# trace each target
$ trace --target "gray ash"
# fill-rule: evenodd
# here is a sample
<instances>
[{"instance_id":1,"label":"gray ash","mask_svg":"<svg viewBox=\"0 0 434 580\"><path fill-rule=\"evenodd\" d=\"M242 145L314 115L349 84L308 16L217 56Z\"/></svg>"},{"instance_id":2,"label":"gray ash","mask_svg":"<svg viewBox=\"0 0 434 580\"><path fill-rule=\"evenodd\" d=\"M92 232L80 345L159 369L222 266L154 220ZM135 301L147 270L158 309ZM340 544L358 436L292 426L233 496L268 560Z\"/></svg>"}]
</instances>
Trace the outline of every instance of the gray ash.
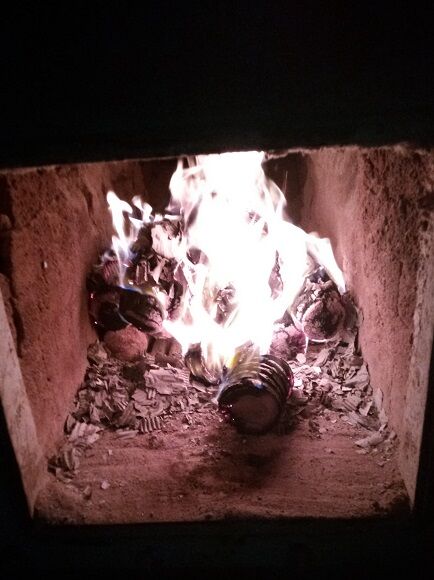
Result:
<instances>
[{"instance_id":1,"label":"gray ash","mask_svg":"<svg viewBox=\"0 0 434 580\"><path fill-rule=\"evenodd\" d=\"M201 422L201 413L217 408L215 402L218 387L197 383L172 340L159 339L153 346L152 352L133 362L124 362L110 356L102 343L96 343L88 349L89 364L84 381L77 393L73 408L65 421L65 439L57 454L50 459L49 468L60 481L69 482L79 468L80 458L106 430L115 431L119 437L145 436L169 428L195 429L195 424ZM284 435L296 428L299 422L308 421L312 437L322 438L318 420L325 417L331 427L340 420L360 429L360 438L354 443L360 448L359 453L368 453L380 447L386 462L392 447L395 434L387 429L387 418L382 410L375 404L368 370L357 348L357 324L339 339L323 344L309 343L306 351L289 354L287 359L293 375L293 387L276 424L276 406L266 403L265 431L272 427L274 432ZM264 425L262 418L259 422L257 412L251 421L246 423L256 433L261 432ZM241 413L250 412L248 405L241 408ZM176 417L182 417L182 422L176 422Z\"/></svg>"}]
</instances>

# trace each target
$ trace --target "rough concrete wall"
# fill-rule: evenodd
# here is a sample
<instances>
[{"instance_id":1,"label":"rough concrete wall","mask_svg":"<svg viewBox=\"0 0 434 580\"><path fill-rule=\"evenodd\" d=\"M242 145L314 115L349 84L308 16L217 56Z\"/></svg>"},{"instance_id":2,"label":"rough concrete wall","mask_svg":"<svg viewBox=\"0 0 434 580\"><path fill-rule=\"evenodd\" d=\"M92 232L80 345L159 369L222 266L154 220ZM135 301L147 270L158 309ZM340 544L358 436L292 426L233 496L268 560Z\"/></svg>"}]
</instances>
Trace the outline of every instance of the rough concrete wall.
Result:
<instances>
[{"instance_id":1,"label":"rough concrete wall","mask_svg":"<svg viewBox=\"0 0 434 580\"><path fill-rule=\"evenodd\" d=\"M34 419L26 393L12 335L10 329L2 294L0 289L0 404L3 410L18 466L19 466L23 485L26 494L29 510L33 511L34 503L42 485L46 468L42 450L38 438Z\"/></svg>"},{"instance_id":2,"label":"rough concrete wall","mask_svg":"<svg viewBox=\"0 0 434 580\"><path fill-rule=\"evenodd\" d=\"M306 154L300 165L300 174L304 176L304 205L302 211L302 224L305 229L318 231L322 235L331 238L338 261L343 269L347 283L363 312L363 321L360 338L364 355L368 363L373 386L383 392L383 405L391 423L402 441L406 440L408 430L414 428L409 421L403 421L404 408L416 402L407 398L410 363L414 348L414 317L417 294L417 280L432 258L422 251L422 233L429 228L434 182L434 155L402 148L369 150L345 149L338 150L328 149ZM426 389L426 381L419 381L419 389ZM409 462L417 462L417 454L407 458Z\"/></svg>"},{"instance_id":3,"label":"rough concrete wall","mask_svg":"<svg viewBox=\"0 0 434 580\"><path fill-rule=\"evenodd\" d=\"M8 217L11 227L7 236L7 251L2 250L2 286L6 300L6 309L13 329L25 385L37 428L39 441L46 453L50 453L61 433L66 411L69 407L85 370L87 346L95 337L88 318L85 278L98 253L108 245L112 233L111 220L105 198L108 188L125 198L146 193L151 197L160 197L161 184L173 169L173 162L163 162L158 173L154 163L120 162L108 164L93 164L4 172L0 173L1 212Z\"/></svg>"},{"instance_id":4,"label":"rough concrete wall","mask_svg":"<svg viewBox=\"0 0 434 580\"><path fill-rule=\"evenodd\" d=\"M402 434L399 456L399 464L411 498L416 496L416 484L426 485L425 481L429 474L425 472L420 473L418 478L418 463L413 459L419 456L423 437L424 419L434 410L426 408L428 394L425 387L428 380L430 371L431 351L433 347L434 317L434 213L432 210L426 229L420 231L420 240L421 255L418 262L416 304L413 320L413 338L405 406L403 417ZM432 441L426 442L427 446L432 445ZM429 431L424 438L430 437ZM424 491L430 493L429 489Z\"/></svg>"}]
</instances>

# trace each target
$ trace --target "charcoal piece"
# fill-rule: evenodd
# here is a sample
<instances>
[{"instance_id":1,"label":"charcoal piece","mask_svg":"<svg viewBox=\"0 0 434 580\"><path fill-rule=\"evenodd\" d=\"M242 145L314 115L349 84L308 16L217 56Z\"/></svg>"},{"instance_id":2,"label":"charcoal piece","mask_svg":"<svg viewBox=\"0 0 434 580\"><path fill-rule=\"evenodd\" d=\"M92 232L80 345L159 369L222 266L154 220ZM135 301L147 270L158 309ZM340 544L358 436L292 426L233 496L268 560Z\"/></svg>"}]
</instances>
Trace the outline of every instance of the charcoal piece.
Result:
<instances>
[{"instance_id":1,"label":"charcoal piece","mask_svg":"<svg viewBox=\"0 0 434 580\"><path fill-rule=\"evenodd\" d=\"M335 337L338 332L342 327L345 315L345 311L342 305L338 291L325 294L313 303L305 312L302 319L303 330L308 338L312 340L326 340Z\"/></svg>"},{"instance_id":2,"label":"charcoal piece","mask_svg":"<svg viewBox=\"0 0 434 580\"><path fill-rule=\"evenodd\" d=\"M272 297L275 298L280 295L283 289L283 282L280 273L279 257L276 252L276 258L275 263L270 275L269 280L269 285L272 293Z\"/></svg>"},{"instance_id":3,"label":"charcoal piece","mask_svg":"<svg viewBox=\"0 0 434 580\"><path fill-rule=\"evenodd\" d=\"M207 367L203 357L200 345L192 345L186 355L184 360L185 364L190 371L193 377L205 384L218 384L220 380L220 373L213 372Z\"/></svg>"},{"instance_id":4,"label":"charcoal piece","mask_svg":"<svg viewBox=\"0 0 434 580\"><path fill-rule=\"evenodd\" d=\"M230 285L219 291L215 300L217 304L216 322L222 325L229 317L232 313L236 307L235 298L235 288Z\"/></svg>"},{"instance_id":5,"label":"charcoal piece","mask_svg":"<svg viewBox=\"0 0 434 580\"><path fill-rule=\"evenodd\" d=\"M181 283L174 279L174 280L169 291L169 297L171 297L170 303L168 307L168 317L172 320L176 320L180 312L182 305L182 300L184 293L184 287Z\"/></svg>"},{"instance_id":6,"label":"charcoal piece","mask_svg":"<svg viewBox=\"0 0 434 580\"><path fill-rule=\"evenodd\" d=\"M94 266L91 272L87 277L86 281L86 285L89 292L103 292L119 285L119 263L117 258L112 251L106 252L100 257L99 263Z\"/></svg>"},{"instance_id":7,"label":"charcoal piece","mask_svg":"<svg viewBox=\"0 0 434 580\"><path fill-rule=\"evenodd\" d=\"M135 263L142 257L147 255L152 248L151 224L144 224L139 231L136 239L132 245L130 249L134 257L132 261Z\"/></svg>"},{"instance_id":8,"label":"charcoal piece","mask_svg":"<svg viewBox=\"0 0 434 580\"><path fill-rule=\"evenodd\" d=\"M159 281L158 281L161 269L163 265L162 261L157 259L156 254L151 254L146 260L142 259L137 263L135 262L126 269L125 276L127 283L131 285L143 294L149 291L154 287L159 286Z\"/></svg>"},{"instance_id":9,"label":"charcoal piece","mask_svg":"<svg viewBox=\"0 0 434 580\"><path fill-rule=\"evenodd\" d=\"M270 430L278 421L285 407L285 403L293 388L293 376L289 365L282 359L269 355L259 357L256 364L251 360L241 360L228 375L218 397L219 408L222 412L235 426L240 433L262 434Z\"/></svg>"},{"instance_id":10,"label":"charcoal piece","mask_svg":"<svg viewBox=\"0 0 434 580\"><path fill-rule=\"evenodd\" d=\"M137 264L135 266L133 272L127 272L127 276L132 280L135 286L141 287L147 284L149 280L149 266L146 261L142 260Z\"/></svg>"},{"instance_id":11,"label":"charcoal piece","mask_svg":"<svg viewBox=\"0 0 434 580\"><path fill-rule=\"evenodd\" d=\"M159 282L163 289L169 292L170 288L174 281L174 271L176 267L177 263L174 259L165 259L159 278Z\"/></svg>"},{"instance_id":12,"label":"charcoal piece","mask_svg":"<svg viewBox=\"0 0 434 580\"><path fill-rule=\"evenodd\" d=\"M161 329L163 317L162 307L156 297L151 294L143 294L135 290L122 288L120 292L119 311L122 317L140 330L150 334L158 332Z\"/></svg>"},{"instance_id":13,"label":"charcoal piece","mask_svg":"<svg viewBox=\"0 0 434 580\"><path fill-rule=\"evenodd\" d=\"M89 312L95 324L105 331L111 330L116 331L124 328L127 326L128 322L121 314L119 310L119 296L118 291L114 290L98 294L96 293L90 293Z\"/></svg>"},{"instance_id":14,"label":"charcoal piece","mask_svg":"<svg viewBox=\"0 0 434 580\"><path fill-rule=\"evenodd\" d=\"M294 302L292 309L292 314L294 321L299 329L303 331L310 340L317 341L329 340L336 337L343 328L346 316L346 309L342 297L333 281L329 279L325 279L326 275L320 267L306 279L302 289Z\"/></svg>"},{"instance_id":15,"label":"charcoal piece","mask_svg":"<svg viewBox=\"0 0 434 580\"><path fill-rule=\"evenodd\" d=\"M126 379L135 383L139 383L143 382L143 376L144 370L141 365L142 361L142 357L139 358L136 364L131 365L127 364L122 368L121 372L121 376Z\"/></svg>"},{"instance_id":16,"label":"charcoal piece","mask_svg":"<svg viewBox=\"0 0 434 580\"><path fill-rule=\"evenodd\" d=\"M311 282L317 284L324 284L328 281L330 280L330 279L324 267L322 266L318 266L309 276L310 283Z\"/></svg>"},{"instance_id":17,"label":"charcoal piece","mask_svg":"<svg viewBox=\"0 0 434 580\"><path fill-rule=\"evenodd\" d=\"M306 349L306 337L304 333L293 326L289 326L287 327L280 327L275 331L270 349L270 354L288 360L293 360L300 353L304 353Z\"/></svg>"},{"instance_id":18,"label":"charcoal piece","mask_svg":"<svg viewBox=\"0 0 434 580\"><path fill-rule=\"evenodd\" d=\"M165 219L153 223L151 231L152 241L152 248L155 253L166 258L170 259L175 257L181 240L181 222L178 220L170 220L165 218Z\"/></svg>"},{"instance_id":19,"label":"charcoal piece","mask_svg":"<svg viewBox=\"0 0 434 580\"><path fill-rule=\"evenodd\" d=\"M162 353L156 353L155 358L156 363L163 366L170 365L177 368L181 369L184 365L181 356L169 355Z\"/></svg>"},{"instance_id":20,"label":"charcoal piece","mask_svg":"<svg viewBox=\"0 0 434 580\"><path fill-rule=\"evenodd\" d=\"M204 252L198 248L194 247L192 247L188 250L187 255L187 257L192 264L197 265L198 263L207 264L209 262L208 258Z\"/></svg>"}]
</instances>

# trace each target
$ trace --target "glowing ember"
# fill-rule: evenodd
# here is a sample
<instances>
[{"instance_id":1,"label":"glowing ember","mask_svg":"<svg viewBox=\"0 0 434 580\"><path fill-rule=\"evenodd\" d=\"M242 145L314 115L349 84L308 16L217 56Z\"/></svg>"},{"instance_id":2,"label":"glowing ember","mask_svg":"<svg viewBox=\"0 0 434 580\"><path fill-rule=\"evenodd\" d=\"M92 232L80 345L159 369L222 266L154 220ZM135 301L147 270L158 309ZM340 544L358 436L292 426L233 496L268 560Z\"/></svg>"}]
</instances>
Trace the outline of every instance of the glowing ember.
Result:
<instances>
[{"instance_id":1,"label":"glowing ember","mask_svg":"<svg viewBox=\"0 0 434 580\"><path fill-rule=\"evenodd\" d=\"M266 177L262 168L263 152L241 152L188 158L188 168L180 160L170 182L171 200L167 216L152 215L152 208L134 197L135 210L110 191L107 197L117 235L113 237L113 248L118 259L120 284L125 286L127 269L131 263L133 245L143 225L153 222L152 244L164 258L176 260L177 275L185 280L184 295L176 315L163 321L163 326L181 345L185 354L191 346L200 347L207 368L218 372L225 366L230 366L236 350L249 342L262 354L268 353L275 324L292 305L307 276L315 265L322 265L342 293L345 289L343 275L336 263L329 241L306 233L289 222L284 216L285 198L277 185ZM182 235L168 237L165 222L176 219L182 222ZM164 305L164 294L154 287L149 290ZM139 212L140 220L133 217L134 211ZM129 224L123 218L126 212ZM161 272L154 273L155 280Z\"/></svg>"}]
</instances>

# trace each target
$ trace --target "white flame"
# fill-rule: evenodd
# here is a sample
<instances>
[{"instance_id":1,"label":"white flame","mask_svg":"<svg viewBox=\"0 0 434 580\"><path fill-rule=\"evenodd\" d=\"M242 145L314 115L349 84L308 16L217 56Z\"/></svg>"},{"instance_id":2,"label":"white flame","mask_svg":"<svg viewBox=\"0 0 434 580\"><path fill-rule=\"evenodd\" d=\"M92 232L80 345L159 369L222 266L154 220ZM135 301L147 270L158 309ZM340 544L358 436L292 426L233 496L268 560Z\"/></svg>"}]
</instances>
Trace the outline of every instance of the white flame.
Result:
<instances>
[{"instance_id":1,"label":"white flame","mask_svg":"<svg viewBox=\"0 0 434 580\"><path fill-rule=\"evenodd\" d=\"M342 292L346 289L343 276L335 260L329 240L307 234L284 218L285 198L278 186L266 177L262 168L264 153L254 151L201 156L188 160L190 167L184 168L181 159L170 181L171 198L170 209L181 211L184 223L184 234L177 247L171 249L187 281L187 289L178 319L164 321L165 329L178 340L185 353L192 344L200 343L207 365L211 368L219 368L230 361L238 347L248 342L254 343L262 353L267 352L271 343L274 325L291 305L302 286L311 264L310 254L324 267ZM117 234L113 239L113 246L121 265L121 280L123 284L130 245L136 238L141 223L131 217L132 208L110 191L107 196ZM229 288L232 293L232 310L224 322L216 322L219 291ZM277 261L282 285L280 292L273 292L269 282ZM132 202L141 210L143 222L149 222L152 208L136 199ZM192 250L201 252L202 259L195 265L188 256ZM164 254L164 242L153 232L153 242L160 245ZM129 233L125 232L124 211L129 215Z\"/></svg>"},{"instance_id":2,"label":"white flame","mask_svg":"<svg viewBox=\"0 0 434 580\"><path fill-rule=\"evenodd\" d=\"M151 221L152 207L147 203L143 203L138 195L132 198L132 204L138 209L141 216L140 219L132 217L133 209L130 204L119 198L113 191L109 191L106 197L112 216L112 221L117 235L112 236L112 247L117 257L119 265L119 278L121 287L125 285L125 275L131 256L130 246L136 241L139 232L144 223L148 223ZM153 218L157 221L160 220L162 216L158 214ZM125 219L124 213L129 215L128 224Z\"/></svg>"},{"instance_id":3,"label":"white flame","mask_svg":"<svg viewBox=\"0 0 434 580\"><path fill-rule=\"evenodd\" d=\"M271 344L274 324L291 304L302 286L309 265L308 248L321 265L321 255L325 255L327 269L332 278L337 275L340 287L344 287L342 275L336 263L328 240L318 240L282 218L286 199L275 183L267 179L262 169L263 152L249 152L199 156L195 164L190 160L190 167L184 170L181 160L170 182L173 206L182 208L187 229L185 233L187 249L198 248L206 255L206 263L194 266L186 259L181 266L189 283L188 297L184 302L184 312L177 321L165 321L165 327L181 344L185 352L191 344L200 343L208 365L212 367L228 363L237 347L249 341L257 345L261 352L266 352ZM223 325L215 321L217 305L206 298L208 293L215 294L219 289L234 288L235 309ZM277 296L273 296L269 282L277 257L283 288Z\"/></svg>"}]
</instances>

